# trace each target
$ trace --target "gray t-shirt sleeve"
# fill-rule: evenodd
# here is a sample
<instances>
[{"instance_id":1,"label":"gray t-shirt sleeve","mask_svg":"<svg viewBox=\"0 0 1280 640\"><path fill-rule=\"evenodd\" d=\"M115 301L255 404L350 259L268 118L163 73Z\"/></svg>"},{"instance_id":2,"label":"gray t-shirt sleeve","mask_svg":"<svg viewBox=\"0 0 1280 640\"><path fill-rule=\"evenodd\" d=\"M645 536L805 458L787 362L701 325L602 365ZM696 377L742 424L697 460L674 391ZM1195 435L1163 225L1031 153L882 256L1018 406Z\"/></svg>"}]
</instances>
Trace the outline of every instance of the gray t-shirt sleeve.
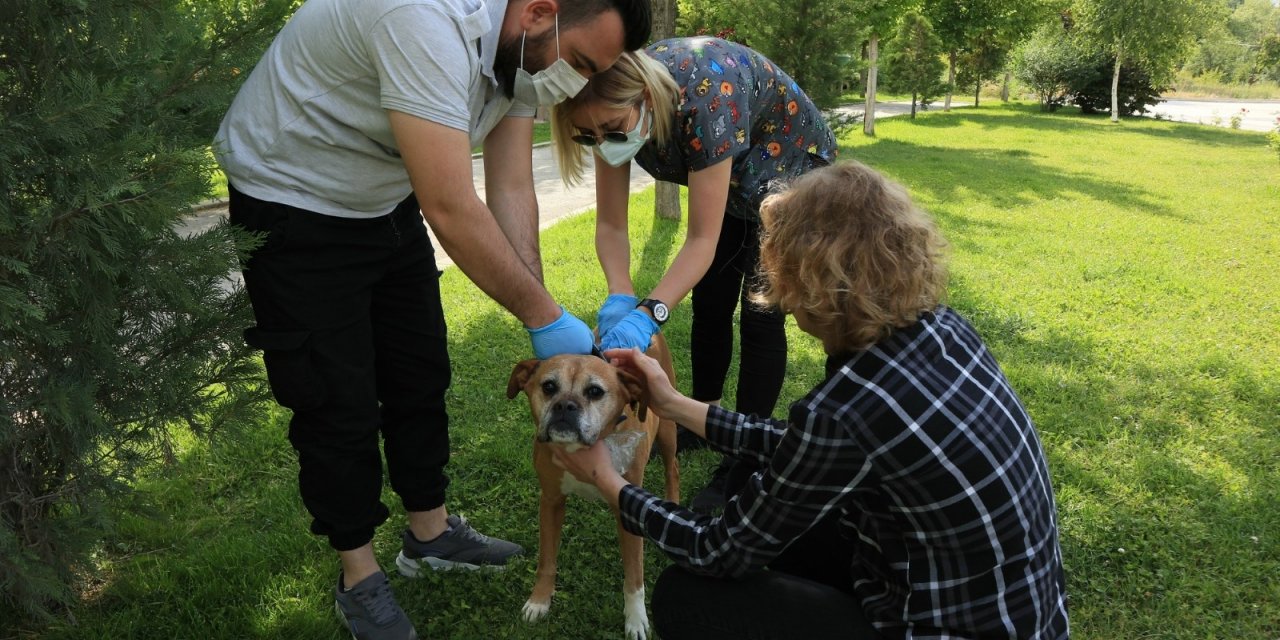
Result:
<instances>
[{"instance_id":1,"label":"gray t-shirt sleeve","mask_svg":"<svg viewBox=\"0 0 1280 640\"><path fill-rule=\"evenodd\" d=\"M468 109L470 88L479 78L478 64L471 52L475 45L473 36L465 33L457 20L434 7L422 5L406 5L390 11L374 23L366 37L366 45L379 78L381 107L398 111L467 132L471 127L471 119Z\"/></svg>"}]
</instances>

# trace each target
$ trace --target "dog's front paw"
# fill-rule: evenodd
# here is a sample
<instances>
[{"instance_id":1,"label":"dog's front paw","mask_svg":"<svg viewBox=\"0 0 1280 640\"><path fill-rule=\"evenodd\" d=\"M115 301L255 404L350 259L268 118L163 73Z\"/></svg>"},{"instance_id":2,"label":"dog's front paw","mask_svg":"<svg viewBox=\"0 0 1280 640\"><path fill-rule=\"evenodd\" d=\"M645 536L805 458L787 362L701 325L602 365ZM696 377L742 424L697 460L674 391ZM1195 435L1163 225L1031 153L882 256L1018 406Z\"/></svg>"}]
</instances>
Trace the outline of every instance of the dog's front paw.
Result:
<instances>
[{"instance_id":1,"label":"dog's front paw","mask_svg":"<svg viewBox=\"0 0 1280 640\"><path fill-rule=\"evenodd\" d=\"M532 600L528 600L522 607L522 616L525 622L532 623L542 618L549 612L550 602L542 603L537 603Z\"/></svg>"},{"instance_id":2,"label":"dog's front paw","mask_svg":"<svg viewBox=\"0 0 1280 640\"><path fill-rule=\"evenodd\" d=\"M630 640L646 640L648 629L648 621L646 617L642 616L639 620L628 619L625 624L626 637Z\"/></svg>"},{"instance_id":3,"label":"dog's front paw","mask_svg":"<svg viewBox=\"0 0 1280 640\"><path fill-rule=\"evenodd\" d=\"M624 595L625 632L628 640L646 640L649 627L644 601L644 591L643 587L636 592Z\"/></svg>"}]
</instances>

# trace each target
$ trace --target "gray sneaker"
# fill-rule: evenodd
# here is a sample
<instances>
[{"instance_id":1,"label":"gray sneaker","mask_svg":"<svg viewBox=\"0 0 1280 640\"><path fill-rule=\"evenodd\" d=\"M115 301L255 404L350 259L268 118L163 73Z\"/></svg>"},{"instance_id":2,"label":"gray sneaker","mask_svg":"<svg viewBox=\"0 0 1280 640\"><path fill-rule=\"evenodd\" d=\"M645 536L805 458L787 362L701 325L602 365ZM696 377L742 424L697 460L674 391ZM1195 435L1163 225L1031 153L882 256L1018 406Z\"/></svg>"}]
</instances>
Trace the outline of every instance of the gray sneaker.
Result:
<instances>
[{"instance_id":1,"label":"gray sneaker","mask_svg":"<svg viewBox=\"0 0 1280 640\"><path fill-rule=\"evenodd\" d=\"M523 548L517 544L483 535L471 527L464 518L451 514L447 520L449 528L444 534L429 542L418 541L407 528L403 534L403 546L396 562L400 573L406 577L417 578L427 569L503 569L509 558L523 553Z\"/></svg>"},{"instance_id":2,"label":"gray sneaker","mask_svg":"<svg viewBox=\"0 0 1280 640\"><path fill-rule=\"evenodd\" d=\"M418 636L413 625L396 601L385 573L379 571L344 592L341 572L335 592L335 609L355 640L417 640Z\"/></svg>"}]
</instances>

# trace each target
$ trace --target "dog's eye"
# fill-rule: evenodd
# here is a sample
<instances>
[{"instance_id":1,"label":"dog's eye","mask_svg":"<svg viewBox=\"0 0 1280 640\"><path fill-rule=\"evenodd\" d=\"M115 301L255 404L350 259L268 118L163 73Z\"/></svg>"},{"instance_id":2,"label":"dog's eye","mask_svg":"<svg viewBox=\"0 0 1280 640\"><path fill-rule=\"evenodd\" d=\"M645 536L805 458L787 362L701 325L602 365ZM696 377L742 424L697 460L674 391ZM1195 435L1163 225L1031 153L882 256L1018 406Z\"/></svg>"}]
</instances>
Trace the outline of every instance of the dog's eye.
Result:
<instances>
[{"instance_id":1,"label":"dog's eye","mask_svg":"<svg viewBox=\"0 0 1280 640\"><path fill-rule=\"evenodd\" d=\"M543 392L548 395L553 395L558 392L558 385L553 381L548 380L544 382L541 386Z\"/></svg>"},{"instance_id":2,"label":"dog's eye","mask_svg":"<svg viewBox=\"0 0 1280 640\"><path fill-rule=\"evenodd\" d=\"M587 397L593 400L598 399L604 396L605 392L602 387L595 385L590 385L585 392Z\"/></svg>"}]
</instances>

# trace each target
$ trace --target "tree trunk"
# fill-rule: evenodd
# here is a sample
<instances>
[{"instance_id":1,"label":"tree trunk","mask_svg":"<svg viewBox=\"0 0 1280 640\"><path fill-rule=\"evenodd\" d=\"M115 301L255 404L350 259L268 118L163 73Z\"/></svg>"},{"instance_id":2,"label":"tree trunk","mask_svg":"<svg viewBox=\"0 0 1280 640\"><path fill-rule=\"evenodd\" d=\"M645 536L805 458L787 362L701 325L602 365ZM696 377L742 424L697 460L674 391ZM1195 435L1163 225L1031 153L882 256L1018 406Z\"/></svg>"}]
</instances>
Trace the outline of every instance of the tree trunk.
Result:
<instances>
[{"instance_id":1,"label":"tree trunk","mask_svg":"<svg viewBox=\"0 0 1280 640\"><path fill-rule=\"evenodd\" d=\"M1006 103L1009 102L1010 96L1011 71L1006 70L1004 76L1001 94L1001 100Z\"/></svg>"},{"instance_id":2,"label":"tree trunk","mask_svg":"<svg viewBox=\"0 0 1280 640\"><path fill-rule=\"evenodd\" d=\"M674 37L677 13L677 0L651 0L652 25L651 36L652 40L656 41ZM655 201L654 210L656 217L664 219L677 220L681 219L682 215L679 185L671 182L657 181L655 188Z\"/></svg>"},{"instance_id":3,"label":"tree trunk","mask_svg":"<svg viewBox=\"0 0 1280 640\"><path fill-rule=\"evenodd\" d=\"M868 55L869 63L867 77L866 100L864 114L864 135L874 136L875 109L877 81L878 47L879 35L872 35L869 42Z\"/></svg>"},{"instance_id":4,"label":"tree trunk","mask_svg":"<svg viewBox=\"0 0 1280 640\"><path fill-rule=\"evenodd\" d=\"M674 37L677 17L677 0L650 0L651 8L651 40L658 41Z\"/></svg>"},{"instance_id":5,"label":"tree trunk","mask_svg":"<svg viewBox=\"0 0 1280 640\"><path fill-rule=\"evenodd\" d=\"M950 112L955 84L956 73L957 55L956 50L952 49L949 53L949 67L947 92L944 105L944 112Z\"/></svg>"},{"instance_id":6,"label":"tree trunk","mask_svg":"<svg viewBox=\"0 0 1280 640\"><path fill-rule=\"evenodd\" d=\"M912 95L911 108L911 119L915 120L916 116L917 93L913 91Z\"/></svg>"},{"instance_id":7,"label":"tree trunk","mask_svg":"<svg viewBox=\"0 0 1280 640\"><path fill-rule=\"evenodd\" d=\"M1121 69L1123 51L1123 47L1118 47L1111 87L1111 122L1119 122L1118 88Z\"/></svg>"},{"instance_id":8,"label":"tree trunk","mask_svg":"<svg viewBox=\"0 0 1280 640\"><path fill-rule=\"evenodd\" d=\"M975 108L979 106L979 101L982 83L982 78L980 73L978 73L976 81L975 93L974 106Z\"/></svg>"}]
</instances>

